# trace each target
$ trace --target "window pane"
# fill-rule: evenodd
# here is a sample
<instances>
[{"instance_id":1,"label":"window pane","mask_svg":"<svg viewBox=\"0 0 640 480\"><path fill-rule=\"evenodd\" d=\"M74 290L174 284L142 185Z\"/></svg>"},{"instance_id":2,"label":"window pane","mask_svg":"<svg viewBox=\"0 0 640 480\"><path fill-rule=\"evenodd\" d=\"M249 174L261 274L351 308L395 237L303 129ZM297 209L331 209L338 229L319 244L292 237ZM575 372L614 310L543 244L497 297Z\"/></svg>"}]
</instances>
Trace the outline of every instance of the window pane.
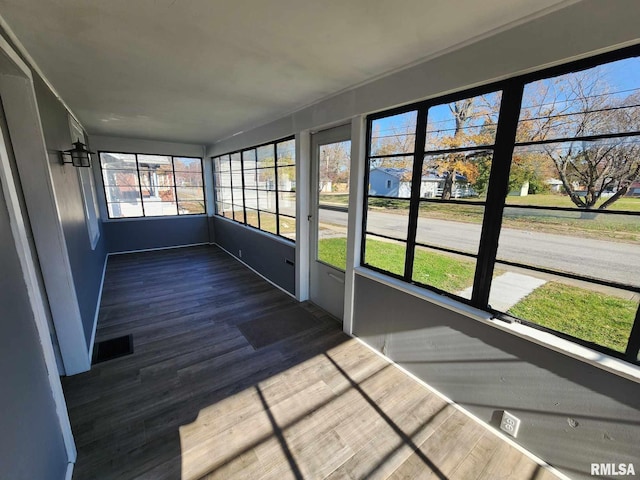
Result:
<instances>
[{"instance_id":1,"label":"window pane","mask_svg":"<svg viewBox=\"0 0 640 480\"><path fill-rule=\"evenodd\" d=\"M137 171L117 170L103 170L103 178L105 186L133 186L138 187L139 184Z\"/></svg>"},{"instance_id":2,"label":"window pane","mask_svg":"<svg viewBox=\"0 0 640 480\"><path fill-rule=\"evenodd\" d=\"M239 188L237 189L242 189L243 183L242 176L242 172L239 172L233 171L231 175L232 187L233 185L234 189Z\"/></svg>"},{"instance_id":3,"label":"window pane","mask_svg":"<svg viewBox=\"0 0 640 480\"><path fill-rule=\"evenodd\" d=\"M138 202L118 203L108 203L107 206L108 208L109 218L141 217L143 216L142 204L139 200Z\"/></svg>"},{"instance_id":4,"label":"window pane","mask_svg":"<svg viewBox=\"0 0 640 480\"><path fill-rule=\"evenodd\" d=\"M173 202L150 201L146 198L144 201L144 208L145 216L156 216L177 215L177 204Z\"/></svg>"},{"instance_id":5,"label":"window pane","mask_svg":"<svg viewBox=\"0 0 640 480\"><path fill-rule=\"evenodd\" d=\"M317 259L342 270L346 270L346 245L348 212L318 208L318 234Z\"/></svg>"},{"instance_id":6,"label":"window pane","mask_svg":"<svg viewBox=\"0 0 640 480\"><path fill-rule=\"evenodd\" d=\"M245 167L244 174L244 188L250 188L254 189L258 187L256 170L254 169L246 169Z\"/></svg>"},{"instance_id":7,"label":"window pane","mask_svg":"<svg viewBox=\"0 0 640 480\"><path fill-rule=\"evenodd\" d=\"M176 172L188 172L196 174L201 174L202 170L202 161L198 158L174 157L174 168ZM224 157L227 158L227 156Z\"/></svg>"},{"instance_id":8,"label":"window pane","mask_svg":"<svg viewBox=\"0 0 640 480\"><path fill-rule=\"evenodd\" d=\"M576 141L517 147L514 151L510 175L510 187L511 193L506 202L510 204L573 207L582 209L597 208L606 203L608 209L635 209L624 196L637 184L637 172L640 165L640 139L636 137L623 137L591 141Z\"/></svg>"},{"instance_id":9,"label":"window pane","mask_svg":"<svg viewBox=\"0 0 640 480\"><path fill-rule=\"evenodd\" d=\"M143 198L145 205L147 202L160 201L171 202L175 202L175 192L173 187L165 187L157 188L152 191L143 186L142 190Z\"/></svg>"},{"instance_id":10,"label":"window pane","mask_svg":"<svg viewBox=\"0 0 640 480\"><path fill-rule=\"evenodd\" d=\"M137 170L135 155L131 154L108 153L100 153L100 160L102 169L130 169Z\"/></svg>"},{"instance_id":11,"label":"window pane","mask_svg":"<svg viewBox=\"0 0 640 480\"><path fill-rule=\"evenodd\" d=\"M261 230L266 231L272 233L277 233L277 222L276 215L268 212L260 211L260 226Z\"/></svg>"},{"instance_id":12,"label":"window pane","mask_svg":"<svg viewBox=\"0 0 640 480\"><path fill-rule=\"evenodd\" d=\"M258 147L257 152L257 158L258 162L257 167L260 168L275 167L274 144Z\"/></svg>"},{"instance_id":13,"label":"window pane","mask_svg":"<svg viewBox=\"0 0 640 480\"><path fill-rule=\"evenodd\" d=\"M256 173L257 177L257 184L258 188L265 190L275 190L276 187L275 182L275 168L264 168L262 169L258 169Z\"/></svg>"},{"instance_id":14,"label":"window pane","mask_svg":"<svg viewBox=\"0 0 640 480\"><path fill-rule=\"evenodd\" d=\"M254 190L245 189L244 192L245 201L245 205L247 208L258 209L258 201L257 192L258 191Z\"/></svg>"},{"instance_id":15,"label":"window pane","mask_svg":"<svg viewBox=\"0 0 640 480\"><path fill-rule=\"evenodd\" d=\"M241 173L242 169L242 167L241 156L239 152L238 152L231 154L230 159L230 161L231 171L235 173L236 172ZM235 175L234 177L234 183L235 181Z\"/></svg>"},{"instance_id":16,"label":"window pane","mask_svg":"<svg viewBox=\"0 0 640 480\"><path fill-rule=\"evenodd\" d=\"M243 203L243 190L240 188L233 188L232 190L233 198L233 202L237 205L242 205Z\"/></svg>"},{"instance_id":17,"label":"window pane","mask_svg":"<svg viewBox=\"0 0 640 480\"><path fill-rule=\"evenodd\" d=\"M203 186L201 173L179 172L175 172L175 184L178 186ZM230 175L227 171L222 178L226 182L225 186L230 186Z\"/></svg>"},{"instance_id":18,"label":"window pane","mask_svg":"<svg viewBox=\"0 0 640 480\"><path fill-rule=\"evenodd\" d=\"M336 142L319 146L319 152L318 177L319 181L319 202L348 205L348 190L350 165L351 143L350 141Z\"/></svg>"},{"instance_id":19,"label":"window pane","mask_svg":"<svg viewBox=\"0 0 640 480\"><path fill-rule=\"evenodd\" d=\"M285 141L281 142L276 145L277 153L277 158L278 166L295 165L295 139Z\"/></svg>"},{"instance_id":20,"label":"window pane","mask_svg":"<svg viewBox=\"0 0 640 480\"><path fill-rule=\"evenodd\" d=\"M403 242L397 242L379 238L368 234L366 237L364 263L369 265L400 276L404 275L404 267L406 251L406 244Z\"/></svg>"},{"instance_id":21,"label":"window pane","mask_svg":"<svg viewBox=\"0 0 640 480\"><path fill-rule=\"evenodd\" d=\"M203 189L200 187L177 187L177 196L179 201L203 200Z\"/></svg>"},{"instance_id":22,"label":"window pane","mask_svg":"<svg viewBox=\"0 0 640 480\"><path fill-rule=\"evenodd\" d=\"M136 186L117 186L115 187L106 187L105 189L107 202L127 202L138 203L140 196L140 189Z\"/></svg>"},{"instance_id":23,"label":"window pane","mask_svg":"<svg viewBox=\"0 0 640 480\"><path fill-rule=\"evenodd\" d=\"M452 199L464 199L477 200L485 196L488 185L491 166L492 152L487 150L476 150L472 151L435 155L425 155L423 165L420 192L421 198Z\"/></svg>"},{"instance_id":24,"label":"window pane","mask_svg":"<svg viewBox=\"0 0 640 480\"><path fill-rule=\"evenodd\" d=\"M230 187L231 185L231 176L230 172L221 172L215 174L216 186L219 187ZM179 185L180 184L178 178L175 178Z\"/></svg>"},{"instance_id":25,"label":"window pane","mask_svg":"<svg viewBox=\"0 0 640 480\"><path fill-rule=\"evenodd\" d=\"M420 206L416 235L416 242L431 246L435 246L476 255L478 251L481 233L484 210L483 206L426 202L422 202Z\"/></svg>"},{"instance_id":26,"label":"window pane","mask_svg":"<svg viewBox=\"0 0 640 480\"><path fill-rule=\"evenodd\" d=\"M417 246L415 252L412 279L417 282L451 293L470 300L476 265L476 259L469 257Z\"/></svg>"},{"instance_id":27,"label":"window pane","mask_svg":"<svg viewBox=\"0 0 640 480\"><path fill-rule=\"evenodd\" d=\"M230 171L229 156L230 155L225 155L220 157L216 157L214 160L214 172L218 173L219 172L226 172Z\"/></svg>"},{"instance_id":28,"label":"window pane","mask_svg":"<svg viewBox=\"0 0 640 480\"><path fill-rule=\"evenodd\" d=\"M411 188L413 161L413 157L408 156L404 157L379 158L370 160L369 181L369 195L373 195L389 197L409 198L411 194Z\"/></svg>"},{"instance_id":29,"label":"window pane","mask_svg":"<svg viewBox=\"0 0 640 480\"><path fill-rule=\"evenodd\" d=\"M216 199L218 202L231 203L232 203L231 190L230 188L216 188Z\"/></svg>"},{"instance_id":30,"label":"window pane","mask_svg":"<svg viewBox=\"0 0 640 480\"><path fill-rule=\"evenodd\" d=\"M193 201L180 201L178 204L178 211L180 215L191 214L205 214L205 206L203 200L197 201Z\"/></svg>"},{"instance_id":31,"label":"window pane","mask_svg":"<svg viewBox=\"0 0 640 480\"><path fill-rule=\"evenodd\" d=\"M228 203L217 201L216 204L216 214L219 215L227 217L231 216L232 208L230 204Z\"/></svg>"},{"instance_id":32,"label":"window pane","mask_svg":"<svg viewBox=\"0 0 640 480\"><path fill-rule=\"evenodd\" d=\"M287 167L278 167L277 173L278 177L278 190L280 191L295 192L295 167L291 166Z\"/></svg>"},{"instance_id":33,"label":"window pane","mask_svg":"<svg viewBox=\"0 0 640 480\"><path fill-rule=\"evenodd\" d=\"M501 99L501 92L493 92L485 95L464 99L446 104L439 105L429 108L427 116L426 143L425 150L442 150L465 147L494 145Z\"/></svg>"},{"instance_id":34,"label":"window pane","mask_svg":"<svg viewBox=\"0 0 640 480\"><path fill-rule=\"evenodd\" d=\"M295 240L296 234L296 220L297 219L281 215L279 217L280 235L290 239Z\"/></svg>"},{"instance_id":35,"label":"window pane","mask_svg":"<svg viewBox=\"0 0 640 480\"><path fill-rule=\"evenodd\" d=\"M244 210L242 206L237 205L233 205L233 219L239 222L244 223L245 223L245 221Z\"/></svg>"},{"instance_id":36,"label":"window pane","mask_svg":"<svg viewBox=\"0 0 640 480\"><path fill-rule=\"evenodd\" d=\"M498 259L577 275L640 287L640 276L637 272L640 267L640 216L608 214L605 212L567 211L505 207L498 251Z\"/></svg>"},{"instance_id":37,"label":"window pane","mask_svg":"<svg viewBox=\"0 0 640 480\"><path fill-rule=\"evenodd\" d=\"M415 138L417 115L417 111L408 112L375 120L372 122L370 155L388 155L414 152L415 148Z\"/></svg>"},{"instance_id":38,"label":"window pane","mask_svg":"<svg viewBox=\"0 0 640 480\"><path fill-rule=\"evenodd\" d=\"M536 81L525 86L524 94L517 134L518 141L534 141L636 131L640 130L640 75L640 58L630 58L613 62L582 71Z\"/></svg>"},{"instance_id":39,"label":"window pane","mask_svg":"<svg viewBox=\"0 0 640 480\"><path fill-rule=\"evenodd\" d=\"M173 172L166 172L140 171L140 175L141 185L149 189L154 190L160 187L171 187L174 185Z\"/></svg>"},{"instance_id":40,"label":"window pane","mask_svg":"<svg viewBox=\"0 0 640 480\"><path fill-rule=\"evenodd\" d=\"M287 215L291 217L295 217L296 211L296 197L294 192L279 192L278 195L279 213Z\"/></svg>"},{"instance_id":41,"label":"window pane","mask_svg":"<svg viewBox=\"0 0 640 480\"><path fill-rule=\"evenodd\" d=\"M410 202L405 200L369 199L366 228L368 232L403 240L407 240L408 229L409 207Z\"/></svg>"},{"instance_id":42,"label":"window pane","mask_svg":"<svg viewBox=\"0 0 640 480\"><path fill-rule=\"evenodd\" d=\"M138 160L139 169L141 172L145 171L168 172L173 173L173 167L171 157L167 156L151 155L144 155L140 154L137 156Z\"/></svg>"},{"instance_id":43,"label":"window pane","mask_svg":"<svg viewBox=\"0 0 640 480\"><path fill-rule=\"evenodd\" d=\"M274 192L258 191L258 203L260 207L260 210L268 211L271 212L276 213L276 193Z\"/></svg>"},{"instance_id":44,"label":"window pane","mask_svg":"<svg viewBox=\"0 0 640 480\"><path fill-rule=\"evenodd\" d=\"M259 214L257 210L249 209L251 208L246 208L246 224L259 228Z\"/></svg>"},{"instance_id":45,"label":"window pane","mask_svg":"<svg viewBox=\"0 0 640 480\"><path fill-rule=\"evenodd\" d=\"M244 170L255 170L257 167L256 149L253 149L242 152L243 166Z\"/></svg>"},{"instance_id":46,"label":"window pane","mask_svg":"<svg viewBox=\"0 0 640 480\"><path fill-rule=\"evenodd\" d=\"M568 279L562 277L525 270L497 263L498 272L494 276L490 297L490 305L495 309L551 329L621 352L625 351L638 306L638 297L631 292Z\"/></svg>"}]
</instances>

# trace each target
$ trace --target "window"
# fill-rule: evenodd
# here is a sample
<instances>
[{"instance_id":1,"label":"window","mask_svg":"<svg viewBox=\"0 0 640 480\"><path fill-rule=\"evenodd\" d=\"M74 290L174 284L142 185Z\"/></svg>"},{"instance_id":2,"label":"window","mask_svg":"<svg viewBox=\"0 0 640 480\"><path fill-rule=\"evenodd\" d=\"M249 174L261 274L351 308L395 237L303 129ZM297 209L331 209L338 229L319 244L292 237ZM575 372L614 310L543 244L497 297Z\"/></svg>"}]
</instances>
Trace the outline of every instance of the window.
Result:
<instances>
[{"instance_id":1,"label":"window","mask_svg":"<svg viewBox=\"0 0 640 480\"><path fill-rule=\"evenodd\" d=\"M213 158L214 165L216 204L216 214L269 233L281 236L290 240L295 240L296 225L295 206L295 142L293 138L266 144Z\"/></svg>"},{"instance_id":2,"label":"window","mask_svg":"<svg viewBox=\"0 0 640 480\"><path fill-rule=\"evenodd\" d=\"M442 98L372 115L368 119L367 184L362 263L366 266L494 313L500 319L524 323L637 364L640 346L640 323L638 311L640 292L640 199L633 195L640 179L640 60L637 46L625 50Z\"/></svg>"},{"instance_id":3,"label":"window","mask_svg":"<svg viewBox=\"0 0 640 480\"><path fill-rule=\"evenodd\" d=\"M205 208L201 158L105 152L99 154L109 218L117 218L204 214Z\"/></svg>"}]
</instances>

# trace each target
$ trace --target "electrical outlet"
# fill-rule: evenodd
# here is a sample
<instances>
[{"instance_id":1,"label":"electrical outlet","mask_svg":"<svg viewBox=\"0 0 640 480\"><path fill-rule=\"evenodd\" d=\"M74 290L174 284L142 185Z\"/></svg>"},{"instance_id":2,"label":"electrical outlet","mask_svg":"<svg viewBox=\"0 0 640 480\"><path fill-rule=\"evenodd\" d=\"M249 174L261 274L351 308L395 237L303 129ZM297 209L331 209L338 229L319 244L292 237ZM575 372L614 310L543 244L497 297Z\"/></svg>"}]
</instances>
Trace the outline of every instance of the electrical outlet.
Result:
<instances>
[{"instance_id":1,"label":"electrical outlet","mask_svg":"<svg viewBox=\"0 0 640 480\"><path fill-rule=\"evenodd\" d=\"M519 419L513 415L506 411L503 411L503 414L500 425L500 429L512 436L516 438L521 423Z\"/></svg>"},{"instance_id":2,"label":"electrical outlet","mask_svg":"<svg viewBox=\"0 0 640 480\"><path fill-rule=\"evenodd\" d=\"M239 249L238 257L241 258L242 258L242 251L243 250Z\"/></svg>"}]
</instances>

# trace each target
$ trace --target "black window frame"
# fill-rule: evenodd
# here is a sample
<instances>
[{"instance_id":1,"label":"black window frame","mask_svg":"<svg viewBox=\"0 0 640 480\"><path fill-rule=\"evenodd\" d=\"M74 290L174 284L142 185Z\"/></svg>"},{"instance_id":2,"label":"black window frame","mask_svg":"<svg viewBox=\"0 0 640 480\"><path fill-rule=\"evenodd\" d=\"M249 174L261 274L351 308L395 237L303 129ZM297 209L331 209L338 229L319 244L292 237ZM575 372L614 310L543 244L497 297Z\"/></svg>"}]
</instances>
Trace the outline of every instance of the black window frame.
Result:
<instances>
[{"instance_id":1,"label":"black window frame","mask_svg":"<svg viewBox=\"0 0 640 480\"><path fill-rule=\"evenodd\" d=\"M105 150L98 150L97 156L100 169L107 218L114 221L123 220L134 218L161 218L174 217L197 216L197 215L206 216L207 212L206 192L204 180L204 166L203 157L199 157L184 155L174 155L153 153ZM134 216L111 217L109 207L109 203L124 203L122 202L109 202L107 192L107 188L113 187L113 185L106 185L104 173L106 169L102 166L102 154L133 155L135 158L135 170L131 168L131 172L136 174L140 193L140 198L142 215ZM140 175L140 168L138 159L138 155L145 156L171 157L171 161L173 180L173 185L165 188L172 188L174 195L176 206L176 214L156 215L145 215L144 201L142 193L142 183ZM200 161L200 175L202 194L202 200L204 211L199 213L180 213L176 181L175 159L180 159L182 158Z\"/></svg>"},{"instance_id":2,"label":"black window frame","mask_svg":"<svg viewBox=\"0 0 640 480\"><path fill-rule=\"evenodd\" d=\"M507 198L510 169L515 148L544 142L518 142L516 136L524 88L528 83L589 69L607 63L640 56L640 44L503 80L367 115L364 185L369 185L370 161L381 156L371 154L372 142L372 123L377 120L412 111L417 111L415 146L413 154L413 170L406 245L404 275L399 275L366 263L366 241L368 235L376 236L367 229L367 215L370 198L377 198L367 191L363 191L363 208L361 250L361 266L408 283L421 287L492 314L495 318L511 323L520 323L640 366L640 304L637 309L634 322L627 340L627 346L624 353L505 313L490 307L489 298L494 269L497 264L507 265L639 293L640 287L514 262L497 259L499 237L501 232L504 209L510 206ZM425 200L420 198L419 184L425 155L429 153L425 149L427 113L430 107L489 93L501 90L502 95L492 161L483 217L471 298L467 299L412 279L412 269L416 245L416 234L419 206ZM586 136L590 140L605 138L640 136L640 131ZM575 208L516 205L520 208L577 212L581 210ZM609 215L621 215L640 216L640 212L624 210L605 210L597 212ZM461 203L468 205L475 202L447 200L447 203ZM546 143L559 143L564 139L554 139ZM582 140L581 136L570 140ZM471 147L478 150L482 147Z\"/></svg>"},{"instance_id":3,"label":"black window frame","mask_svg":"<svg viewBox=\"0 0 640 480\"><path fill-rule=\"evenodd\" d=\"M296 222L297 231L297 220L296 216L289 215L281 212L280 205L280 185L279 168L295 168L297 161L295 157L295 135L286 137L218 155L210 157L213 162L215 215L237 223L283 239L289 242L295 243L295 239L284 235L281 231L281 218L288 218ZM243 212L243 220L235 219L235 213L230 217L220 212L218 207L221 202L218 197L218 182L216 177L220 174L215 169L216 161L224 157L228 157L230 164L229 172L231 183L232 206L241 207ZM248 187L245 183L245 173L252 170L257 175L258 171L267 168L273 168L274 176L274 189L267 189L256 186ZM278 154L278 144L294 141L294 149L293 164L287 165L279 165ZM274 157L274 167L258 167L258 149L271 146ZM259 192L270 193L275 193L275 211L263 210L260 206ZM239 155L241 169L239 173L242 180L242 186L233 186L233 172L231 159L232 155ZM262 214L275 215L275 232L262 228L261 221ZM245 169L245 153L255 152L255 167ZM248 207L246 195L247 191L255 192L257 199L257 208ZM257 226L247 223L247 209L257 214ZM233 195L234 190L242 190L242 199L235 199Z\"/></svg>"}]
</instances>

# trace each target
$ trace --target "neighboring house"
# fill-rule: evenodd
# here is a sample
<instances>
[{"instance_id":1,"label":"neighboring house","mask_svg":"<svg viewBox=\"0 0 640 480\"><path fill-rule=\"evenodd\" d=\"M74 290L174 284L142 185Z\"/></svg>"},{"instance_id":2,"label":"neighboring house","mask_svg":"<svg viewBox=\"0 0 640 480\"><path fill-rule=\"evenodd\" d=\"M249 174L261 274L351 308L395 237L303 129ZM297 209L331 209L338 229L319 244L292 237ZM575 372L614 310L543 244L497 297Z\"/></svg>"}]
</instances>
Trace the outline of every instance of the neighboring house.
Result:
<instances>
[{"instance_id":1,"label":"neighboring house","mask_svg":"<svg viewBox=\"0 0 640 480\"><path fill-rule=\"evenodd\" d=\"M377 167L370 170L369 181L369 194L391 197L409 198L411 194L411 183L409 180L411 176L411 171L406 168L381 168ZM446 174L440 174L433 170L421 178L420 194L421 198L438 198L442 196L446 178ZM456 173L456 179L452 194L452 198L463 198L477 195L465 176Z\"/></svg>"},{"instance_id":2,"label":"neighboring house","mask_svg":"<svg viewBox=\"0 0 640 480\"><path fill-rule=\"evenodd\" d=\"M410 178L411 172L405 168L376 168L371 169L369 176L369 195L377 195L391 197L410 197L410 186L407 192L406 186L401 188L401 183L409 184L401 180Z\"/></svg>"},{"instance_id":3,"label":"neighboring house","mask_svg":"<svg viewBox=\"0 0 640 480\"><path fill-rule=\"evenodd\" d=\"M561 180L550 178L545 181L545 182L549 187L550 192L553 193L560 193L562 192L563 184Z\"/></svg>"}]
</instances>

